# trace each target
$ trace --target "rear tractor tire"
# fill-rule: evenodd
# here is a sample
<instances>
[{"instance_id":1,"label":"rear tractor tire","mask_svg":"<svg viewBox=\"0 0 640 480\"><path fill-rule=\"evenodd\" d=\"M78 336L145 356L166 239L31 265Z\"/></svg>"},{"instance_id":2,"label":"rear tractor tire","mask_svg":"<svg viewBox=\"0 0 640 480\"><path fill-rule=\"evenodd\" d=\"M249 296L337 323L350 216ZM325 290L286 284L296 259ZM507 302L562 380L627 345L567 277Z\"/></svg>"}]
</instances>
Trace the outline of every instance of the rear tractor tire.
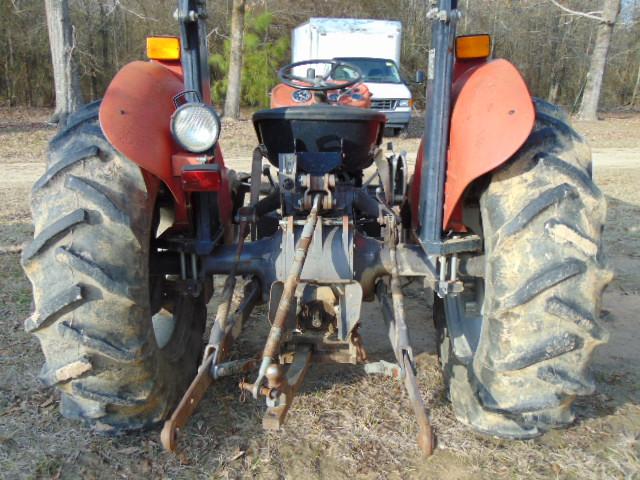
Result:
<instances>
[{"instance_id":1,"label":"rear tractor tire","mask_svg":"<svg viewBox=\"0 0 640 480\"><path fill-rule=\"evenodd\" d=\"M61 391L61 413L66 417L87 422L103 433L111 433L148 427L164 419L195 375L201 352L206 313L204 293L197 298L177 293L169 276L149 273L158 218L155 196L148 191L140 168L114 150L105 138L98 123L99 102L87 106L69 118L66 126L50 143L47 171L33 186L31 206L35 229L34 240L23 250L22 265L33 286L35 313L25 321L25 328L39 339L46 361L40 374L41 380Z\"/></svg>"},{"instance_id":2,"label":"rear tractor tire","mask_svg":"<svg viewBox=\"0 0 640 480\"><path fill-rule=\"evenodd\" d=\"M591 155L588 147L568 123L566 115L557 113L557 108L538 100L536 127L525 144L511 161L493 173L479 200L481 222L485 246L483 278L464 277L465 291L462 295L436 301L434 316L439 335L440 360L456 417L483 433L504 438L524 439L537 436L552 428L564 427L574 421L572 405L577 395L592 394L596 384L588 366L595 348L608 340L608 334L599 323L600 302L603 290L613 277L603 259L601 237L605 215L605 199L591 178Z\"/></svg>"}]
</instances>

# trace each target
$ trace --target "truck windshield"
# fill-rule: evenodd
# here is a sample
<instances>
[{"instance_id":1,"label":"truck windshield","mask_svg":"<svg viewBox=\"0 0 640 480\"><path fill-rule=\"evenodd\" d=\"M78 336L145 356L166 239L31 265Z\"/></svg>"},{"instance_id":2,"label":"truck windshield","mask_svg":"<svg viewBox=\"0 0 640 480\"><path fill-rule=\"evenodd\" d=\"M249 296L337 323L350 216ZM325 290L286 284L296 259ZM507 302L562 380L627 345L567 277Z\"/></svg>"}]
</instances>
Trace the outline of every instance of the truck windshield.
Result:
<instances>
[{"instance_id":1,"label":"truck windshield","mask_svg":"<svg viewBox=\"0 0 640 480\"><path fill-rule=\"evenodd\" d=\"M369 58L341 58L336 59L353 65L359 68L362 73L363 81L371 83L403 83L396 65L392 60ZM353 76L353 72L349 69L338 67L333 74L333 80L351 80Z\"/></svg>"}]
</instances>

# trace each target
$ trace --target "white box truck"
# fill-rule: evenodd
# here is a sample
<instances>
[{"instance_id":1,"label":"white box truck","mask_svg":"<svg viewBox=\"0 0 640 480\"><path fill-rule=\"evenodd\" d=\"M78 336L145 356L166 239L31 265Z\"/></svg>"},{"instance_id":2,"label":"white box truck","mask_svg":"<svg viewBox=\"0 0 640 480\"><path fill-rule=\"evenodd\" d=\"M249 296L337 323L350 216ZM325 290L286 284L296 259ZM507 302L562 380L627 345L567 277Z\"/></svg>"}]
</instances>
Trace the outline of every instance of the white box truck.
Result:
<instances>
[{"instance_id":1,"label":"white box truck","mask_svg":"<svg viewBox=\"0 0 640 480\"><path fill-rule=\"evenodd\" d=\"M311 18L309 21L295 28L292 33L292 62L319 59L340 59L352 64L361 70L364 82L372 93L372 107L386 114L387 118L387 127L397 132L407 127L411 116L411 93L401 76L399 71L401 47L402 24L397 21L336 18Z\"/></svg>"}]
</instances>

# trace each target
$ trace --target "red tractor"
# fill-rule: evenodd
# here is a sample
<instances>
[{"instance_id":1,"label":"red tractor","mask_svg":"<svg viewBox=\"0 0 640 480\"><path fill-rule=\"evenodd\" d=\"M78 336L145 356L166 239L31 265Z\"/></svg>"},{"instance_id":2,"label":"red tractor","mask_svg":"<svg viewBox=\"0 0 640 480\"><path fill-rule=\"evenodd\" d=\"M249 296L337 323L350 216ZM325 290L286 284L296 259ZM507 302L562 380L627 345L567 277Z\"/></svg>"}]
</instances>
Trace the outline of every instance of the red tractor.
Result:
<instances>
[{"instance_id":1,"label":"red tractor","mask_svg":"<svg viewBox=\"0 0 640 480\"><path fill-rule=\"evenodd\" d=\"M457 1L442 0L430 14L433 24L424 137L412 176L404 156L380 148L386 117L369 108L357 68L335 60L300 75L306 65L289 65L280 71L281 105L253 114L257 143L249 176L227 169L218 142L221 125L210 102L204 0L179 0L180 38L149 38L149 62L130 62L114 77L103 99L79 110L51 141L47 171L34 185L31 202L36 235L23 252L22 264L33 285L35 310L25 327L39 338L46 359L41 380L60 389L62 415L87 422L99 431L120 432L151 426L167 419L162 435L163 445L174 450L177 436L211 383L222 376L257 373L239 386L245 394L266 399L265 428L279 428L311 362L365 363L366 371L391 374L404 383L418 420L420 446L426 454L433 449L431 426L418 386L403 301L402 278L421 278L427 295L434 295L434 323L438 334L440 361L457 418L482 433L513 439L531 438L574 421L571 407L575 397L595 391L589 364L595 347L608 339L599 322L601 293L612 277L603 260L601 235L605 213L604 197L592 180L589 149L560 109L532 97L518 70L506 60L492 58L488 35L456 37ZM372 328L359 316L362 301L379 301L397 362L368 362L358 329ZM271 328L261 358L230 358L230 348L254 305L267 303ZM208 344L203 339L213 274L228 275ZM263 168L264 159L278 171L276 182ZM235 283L239 276L246 278L242 293ZM365 170L373 165L375 174L365 179Z\"/></svg>"}]
</instances>

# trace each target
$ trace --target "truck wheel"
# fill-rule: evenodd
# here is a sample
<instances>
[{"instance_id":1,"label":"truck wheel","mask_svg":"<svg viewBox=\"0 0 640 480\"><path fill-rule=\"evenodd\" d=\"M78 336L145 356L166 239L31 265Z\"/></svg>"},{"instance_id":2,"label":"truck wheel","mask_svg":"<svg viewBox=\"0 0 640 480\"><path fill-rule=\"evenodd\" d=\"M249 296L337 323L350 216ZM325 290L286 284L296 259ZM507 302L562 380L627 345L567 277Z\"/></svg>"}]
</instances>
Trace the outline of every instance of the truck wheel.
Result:
<instances>
[{"instance_id":1,"label":"truck wheel","mask_svg":"<svg viewBox=\"0 0 640 480\"><path fill-rule=\"evenodd\" d=\"M568 124L564 115L553 115L553 110L537 102L537 118L534 132L513 159L493 174L479 200L485 249L481 277L464 277L465 291L460 296L437 300L434 306L434 317L439 337L439 354L450 397L457 418L481 432L500 437L521 439L534 437L549 429L566 426L573 421L572 404L576 396L593 393L596 385L588 367L595 347L607 341L608 335L598 322L602 292L613 276L603 260L601 237L605 215L605 200L590 176L590 149Z\"/></svg>"},{"instance_id":2,"label":"truck wheel","mask_svg":"<svg viewBox=\"0 0 640 480\"><path fill-rule=\"evenodd\" d=\"M141 169L116 152L103 135L98 122L99 104L93 103L69 118L67 125L50 143L48 168L32 189L31 209L35 227L34 240L23 249L22 265L33 286L35 312L25 321L25 328L39 339L46 361L40 374L41 380L61 391L61 412L65 417L82 420L107 433L146 427L162 420L179 398L196 372L201 352L206 315L205 295L194 297L177 293L176 281L167 275L150 273L158 219L155 194L148 192Z\"/></svg>"}]
</instances>

